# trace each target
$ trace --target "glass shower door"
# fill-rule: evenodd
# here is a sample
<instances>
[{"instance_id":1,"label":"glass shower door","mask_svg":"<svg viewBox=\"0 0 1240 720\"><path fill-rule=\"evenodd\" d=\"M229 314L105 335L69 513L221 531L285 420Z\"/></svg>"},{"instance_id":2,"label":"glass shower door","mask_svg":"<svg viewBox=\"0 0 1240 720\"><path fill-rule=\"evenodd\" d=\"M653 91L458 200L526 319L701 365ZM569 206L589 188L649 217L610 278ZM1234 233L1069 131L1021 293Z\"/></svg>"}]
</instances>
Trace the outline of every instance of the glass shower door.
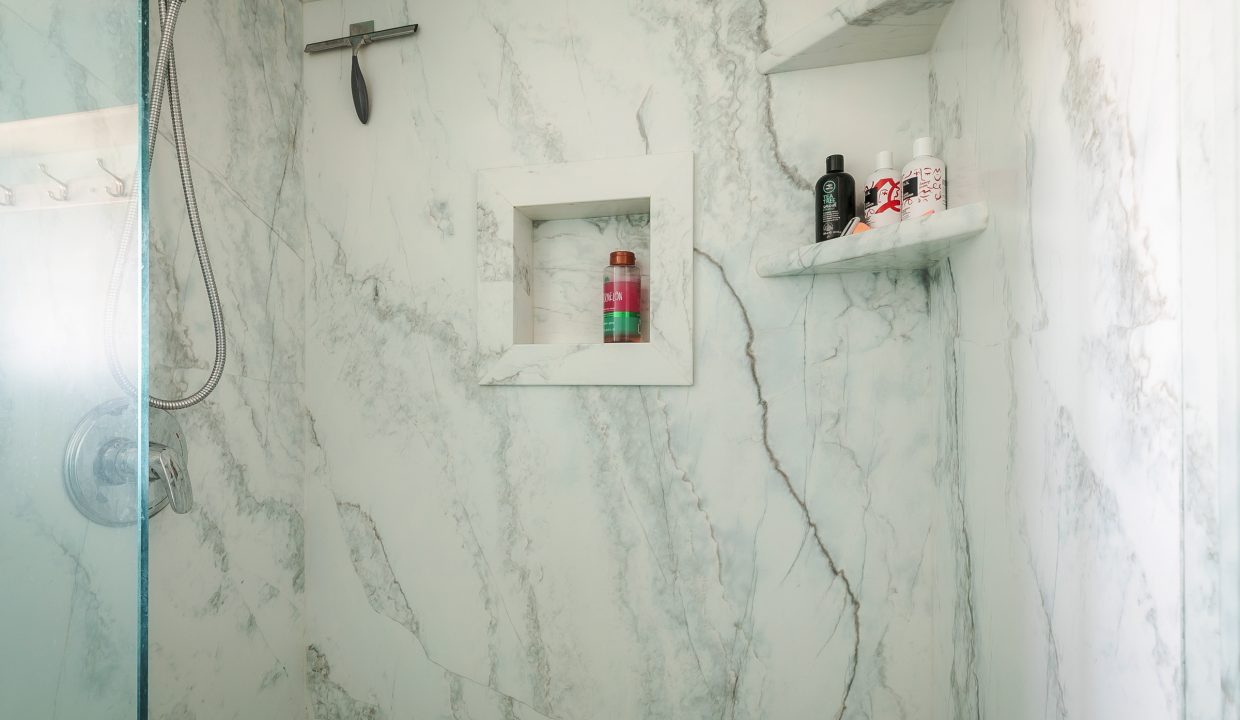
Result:
<instances>
[{"instance_id":1,"label":"glass shower door","mask_svg":"<svg viewBox=\"0 0 1240 720\"><path fill-rule=\"evenodd\" d=\"M145 404L121 389L126 382L145 391L145 205L138 163L140 143L144 4L136 0L0 0L0 718L126 720L144 715L145 535Z\"/></svg>"}]
</instances>

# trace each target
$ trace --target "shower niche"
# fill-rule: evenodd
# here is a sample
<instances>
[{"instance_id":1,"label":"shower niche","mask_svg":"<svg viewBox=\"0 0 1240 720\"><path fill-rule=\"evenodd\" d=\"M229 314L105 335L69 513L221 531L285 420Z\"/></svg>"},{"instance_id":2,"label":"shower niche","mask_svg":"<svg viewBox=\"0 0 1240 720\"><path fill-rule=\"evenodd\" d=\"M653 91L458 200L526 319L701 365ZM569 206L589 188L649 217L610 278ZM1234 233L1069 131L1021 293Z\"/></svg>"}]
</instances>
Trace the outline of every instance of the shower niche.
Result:
<instances>
[{"instance_id":1,"label":"shower niche","mask_svg":"<svg viewBox=\"0 0 1240 720\"><path fill-rule=\"evenodd\" d=\"M688 385L692 383L693 154L685 153L484 170L478 172L478 337L483 358L478 381L484 385ZM602 278L611 250L634 251L642 276L642 343L608 344L602 342Z\"/></svg>"}]
</instances>

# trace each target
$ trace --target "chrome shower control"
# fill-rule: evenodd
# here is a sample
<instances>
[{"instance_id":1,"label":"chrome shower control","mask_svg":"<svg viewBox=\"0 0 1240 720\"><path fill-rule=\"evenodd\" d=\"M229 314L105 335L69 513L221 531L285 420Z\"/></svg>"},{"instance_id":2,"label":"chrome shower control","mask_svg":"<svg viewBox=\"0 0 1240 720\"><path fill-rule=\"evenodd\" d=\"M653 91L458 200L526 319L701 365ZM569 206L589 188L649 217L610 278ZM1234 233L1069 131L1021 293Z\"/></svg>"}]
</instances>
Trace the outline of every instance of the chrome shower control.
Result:
<instances>
[{"instance_id":1,"label":"chrome shower control","mask_svg":"<svg viewBox=\"0 0 1240 720\"><path fill-rule=\"evenodd\" d=\"M151 482L159 481L163 484L169 504L175 513L182 514L188 513L193 507L192 487L188 475L183 468L182 458L185 454L184 450L177 450L153 441L150 443L149 460Z\"/></svg>"},{"instance_id":2,"label":"chrome shower control","mask_svg":"<svg viewBox=\"0 0 1240 720\"><path fill-rule=\"evenodd\" d=\"M139 420L138 409L127 400L113 400L96 407L78 424L67 446L64 471L67 494L77 509L91 521L108 526L129 526L138 520L138 478L144 475L147 481L146 512L151 517L169 505L178 513L188 513L193 507L192 491L186 467L188 456L184 436L175 418L166 411L151 409L149 413L149 438L146 473L139 473L142 457L134 437Z\"/></svg>"}]
</instances>

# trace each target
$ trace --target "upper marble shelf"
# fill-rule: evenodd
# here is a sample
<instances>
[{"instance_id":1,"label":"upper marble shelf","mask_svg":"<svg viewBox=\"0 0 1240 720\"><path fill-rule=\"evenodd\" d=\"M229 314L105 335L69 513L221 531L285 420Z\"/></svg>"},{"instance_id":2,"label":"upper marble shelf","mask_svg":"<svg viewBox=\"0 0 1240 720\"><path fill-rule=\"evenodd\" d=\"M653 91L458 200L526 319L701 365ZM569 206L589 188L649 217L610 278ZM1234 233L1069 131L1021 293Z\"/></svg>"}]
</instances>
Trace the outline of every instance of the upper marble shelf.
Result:
<instances>
[{"instance_id":1,"label":"upper marble shelf","mask_svg":"<svg viewBox=\"0 0 1240 720\"><path fill-rule=\"evenodd\" d=\"M761 257L756 265L759 276L772 277L818 274L834 274L857 271L910 270L926 268L945 258L955 246L981 233L988 225L988 208L986 203L976 203L858 234Z\"/></svg>"},{"instance_id":2,"label":"upper marble shelf","mask_svg":"<svg viewBox=\"0 0 1240 720\"><path fill-rule=\"evenodd\" d=\"M841 65L921 54L929 51L954 0L844 0L837 7L762 54L758 60L758 68L764 74Z\"/></svg>"}]
</instances>

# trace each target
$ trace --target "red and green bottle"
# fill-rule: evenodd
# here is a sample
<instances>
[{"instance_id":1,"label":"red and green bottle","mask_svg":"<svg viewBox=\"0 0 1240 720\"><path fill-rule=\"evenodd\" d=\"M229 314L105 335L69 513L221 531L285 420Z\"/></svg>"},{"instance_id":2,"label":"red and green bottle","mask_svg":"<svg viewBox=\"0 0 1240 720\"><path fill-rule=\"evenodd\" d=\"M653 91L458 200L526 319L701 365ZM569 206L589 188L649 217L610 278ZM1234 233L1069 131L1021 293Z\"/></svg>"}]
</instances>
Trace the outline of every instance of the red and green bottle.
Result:
<instances>
[{"instance_id":1,"label":"red and green bottle","mask_svg":"<svg viewBox=\"0 0 1240 720\"><path fill-rule=\"evenodd\" d=\"M615 251L610 254L610 264L605 273L603 293L603 326L605 343L634 342L641 342L641 280L634 253L627 251Z\"/></svg>"}]
</instances>

